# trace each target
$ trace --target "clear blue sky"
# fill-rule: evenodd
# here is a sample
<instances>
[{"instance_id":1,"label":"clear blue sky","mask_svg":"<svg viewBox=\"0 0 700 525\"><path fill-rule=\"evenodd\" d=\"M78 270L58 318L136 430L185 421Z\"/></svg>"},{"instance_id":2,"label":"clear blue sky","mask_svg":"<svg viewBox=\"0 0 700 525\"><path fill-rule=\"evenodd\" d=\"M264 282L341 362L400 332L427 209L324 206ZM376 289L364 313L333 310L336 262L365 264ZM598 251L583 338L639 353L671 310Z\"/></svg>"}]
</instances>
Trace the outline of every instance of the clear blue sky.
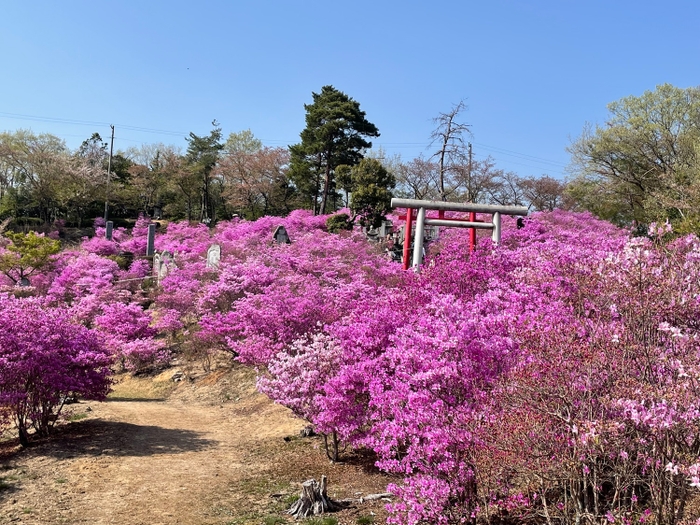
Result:
<instances>
[{"instance_id":1,"label":"clear blue sky","mask_svg":"<svg viewBox=\"0 0 700 525\"><path fill-rule=\"evenodd\" d=\"M304 125L304 104L327 83L356 99L382 133L373 143L408 160L422 153L427 155L432 118L463 99L468 106L462 120L472 126L475 157L494 156L497 166L524 176L546 174L563 178L569 159L565 147L582 132L585 122L604 123L607 103L629 95L638 95L664 82L681 87L700 86L700 3L694 0L655 2L646 0L456 1L275 1L271 0L191 1L120 0L115 2L7 0L0 14L0 131L23 128L59 135L74 149L95 131L108 139L110 122L116 126L115 150L158 141L186 148L186 133L207 134L216 118L225 133L249 129L268 146L295 144Z\"/></svg>"}]
</instances>

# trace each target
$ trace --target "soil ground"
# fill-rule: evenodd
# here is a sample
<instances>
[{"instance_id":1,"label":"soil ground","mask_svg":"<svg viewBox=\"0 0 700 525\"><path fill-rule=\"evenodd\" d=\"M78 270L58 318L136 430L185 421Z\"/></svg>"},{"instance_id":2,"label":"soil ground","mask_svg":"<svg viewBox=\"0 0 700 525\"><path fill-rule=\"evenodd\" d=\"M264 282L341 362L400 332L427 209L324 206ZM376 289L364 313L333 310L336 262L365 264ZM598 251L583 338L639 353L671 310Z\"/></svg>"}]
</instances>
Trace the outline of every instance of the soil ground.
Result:
<instances>
[{"instance_id":1,"label":"soil ground","mask_svg":"<svg viewBox=\"0 0 700 525\"><path fill-rule=\"evenodd\" d=\"M183 381L174 383L171 379L177 367L150 378L122 377L107 402L82 402L69 406L68 422L57 427L51 438L34 442L28 449L21 449L14 438L0 442L0 524L116 524L121 525L220 524L233 525L256 524L274 525L294 521L283 514L299 494L302 481L328 475L330 498L354 498L385 491L392 479L375 470L370 457L354 454L346 455L346 462L333 464L326 458L321 439L297 437L305 422L293 417L290 412L255 391L255 372L243 367L228 367L206 373L184 369ZM361 502L333 515L339 525L385 522L384 501Z\"/></svg>"}]
</instances>

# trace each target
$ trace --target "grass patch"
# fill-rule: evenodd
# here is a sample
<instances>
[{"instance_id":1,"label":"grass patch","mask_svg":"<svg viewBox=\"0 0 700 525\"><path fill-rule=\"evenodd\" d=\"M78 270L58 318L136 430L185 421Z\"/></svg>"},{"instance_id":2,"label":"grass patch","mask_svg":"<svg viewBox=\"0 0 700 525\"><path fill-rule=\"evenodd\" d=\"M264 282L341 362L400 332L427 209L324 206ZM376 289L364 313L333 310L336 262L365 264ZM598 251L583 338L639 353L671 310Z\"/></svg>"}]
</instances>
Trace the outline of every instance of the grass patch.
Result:
<instances>
[{"instance_id":1,"label":"grass patch","mask_svg":"<svg viewBox=\"0 0 700 525\"><path fill-rule=\"evenodd\" d=\"M357 525L369 525L374 523L374 517L372 516L361 516L356 519L356 521Z\"/></svg>"},{"instance_id":2,"label":"grass patch","mask_svg":"<svg viewBox=\"0 0 700 525\"><path fill-rule=\"evenodd\" d=\"M291 484L287 482L282 482L264 477L257 477L238 481L239 482L233 484L237 492L247 495L262 496L267 496L271 494L292 492L293 488ZM293 502L298 498L298 496L294 496Z\"/></svg>"},{"instance_id":3,"label":"grass patch","mask_svg":"<svg viewBox=\"0 0 700 525\"><path fill-rule=\"evenodd\" d=\"M259 525L261 522L261 518L266 519L259 513L252 512L241 515L233 520L225 523L227 525ZM270 517L268 514L266 517Z\"/></svg>"},{"instance_id":4,"label":"grass patch","mask_svg":"<svg viewBox=\"0 0 700 525\"><path fill-rule=\"evenodd\" d=\"M212 512L217 516L232 516L233 512L229 508L219 505L212 508Z\"/></svg>"},{"instance_id":5,"label":"grass patch","mask_svg":"<svg viewBox=\"0 0 700 525\"><path fill-rule=\"evenodd\" d=\"M69 414L67 417L67 421L72 422L80 421L89 417L87 413L72 413L74 414Z\"/></svg>"},{"instance_id":6,"label":"grass patch","mask_svg":"<svg viewBox=\"0 0 700 525\"><path fill-rule=\"evenodd\" d=\"M322 518L312 518L302 523L306 525L338 525L338 520L333 517L324 517Z\"/></svg>"},{"instance_id":7,"label":"grass patch","mask_svg":"<svg viewBox=\"0 0 700 525\"><path fill-rule=\"evenodd\" d=\"M107 398L109 400L130 401L163 401L168 397L175 387L175 383L169 380L172 372L166 372L154 378L150 377L134 377L129 374L121 374L115 377L115 382L110 393Z\"/></svg>"},{"instance_id":8,"label":"grass patch","mask_svg":"<svg viewBox=\"0 0 700 525\"><path fill-rule=\"evenodd\" d=\"M262 519L264 520L262 521L263 525L280 525L286 523L285 519L278 516L268 516Z\"/></svg>"},{"instance_id":9,"label":"grass patch","mask_svg":"<svg viewBox=\"0 0 700 525\"><path fill-rule=\"evenodd\" d=\"M295 494L288 494L282 501L285 507L290 507L299 499L299 495Z\"/></svg>"}]
</instances>

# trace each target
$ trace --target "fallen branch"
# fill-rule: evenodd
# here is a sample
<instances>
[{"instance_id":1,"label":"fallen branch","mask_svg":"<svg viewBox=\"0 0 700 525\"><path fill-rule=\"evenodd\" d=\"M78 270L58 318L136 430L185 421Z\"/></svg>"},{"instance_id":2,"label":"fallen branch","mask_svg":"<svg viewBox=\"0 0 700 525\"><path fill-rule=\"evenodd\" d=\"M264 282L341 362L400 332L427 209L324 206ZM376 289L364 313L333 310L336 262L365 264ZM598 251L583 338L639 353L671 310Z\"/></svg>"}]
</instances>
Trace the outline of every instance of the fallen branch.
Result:
<instances>
[{"instance_id":1,"label":"fallen branch","mask_svg":"<svg viewBox=\"0 0 700 525\"><path fill-rule=\"evenodd\" d=\"M366 501L370 501L382 499L390 499L393 495L387 492L388 493L383 493L371 494L358 498L349 498L338 500L339 503L343 503L347 504L354 503L363 503Z\"/></svg>"}]
</instances>

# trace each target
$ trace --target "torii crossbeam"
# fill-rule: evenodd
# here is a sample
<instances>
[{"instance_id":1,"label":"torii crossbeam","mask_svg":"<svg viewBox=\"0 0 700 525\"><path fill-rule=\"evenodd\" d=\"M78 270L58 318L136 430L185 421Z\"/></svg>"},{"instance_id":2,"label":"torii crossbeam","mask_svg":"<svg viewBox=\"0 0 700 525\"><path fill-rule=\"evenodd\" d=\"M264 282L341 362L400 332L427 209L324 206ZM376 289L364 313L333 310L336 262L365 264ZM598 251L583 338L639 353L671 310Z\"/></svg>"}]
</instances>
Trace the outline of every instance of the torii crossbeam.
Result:
<instances>
[{"instance_id":1,"label":"torii crossbeam","mask_svg":"<svg viewBox=\"0 0 700 525\"><path fill-rule=\"evenodd\" d=\"M499 244L501 237L501 215L507 215L528 216L528 209L523 206L513 206L491 205L471 203L459 203L410 199L392 198L391 203L392 208L407 208L406 216L405 237L403 248L403 269L407 270L409 266L409 253L411 237L411 228L414 217L416 221L416 233L411 267L417 270L422 263L423 239L423 230L425 225L470 228L470 251L474 249L476 241L476 229L492 229L492 239L495 244ZM465 212L469 213L469 219L444 218L444 211ZM492 216L491 222L476 221L476 213L486 213ZM433 210L438 211L438 217L426 217L426 210ZM417 209L417 217L412 211Z\"/></svg>"}]
</instances>

